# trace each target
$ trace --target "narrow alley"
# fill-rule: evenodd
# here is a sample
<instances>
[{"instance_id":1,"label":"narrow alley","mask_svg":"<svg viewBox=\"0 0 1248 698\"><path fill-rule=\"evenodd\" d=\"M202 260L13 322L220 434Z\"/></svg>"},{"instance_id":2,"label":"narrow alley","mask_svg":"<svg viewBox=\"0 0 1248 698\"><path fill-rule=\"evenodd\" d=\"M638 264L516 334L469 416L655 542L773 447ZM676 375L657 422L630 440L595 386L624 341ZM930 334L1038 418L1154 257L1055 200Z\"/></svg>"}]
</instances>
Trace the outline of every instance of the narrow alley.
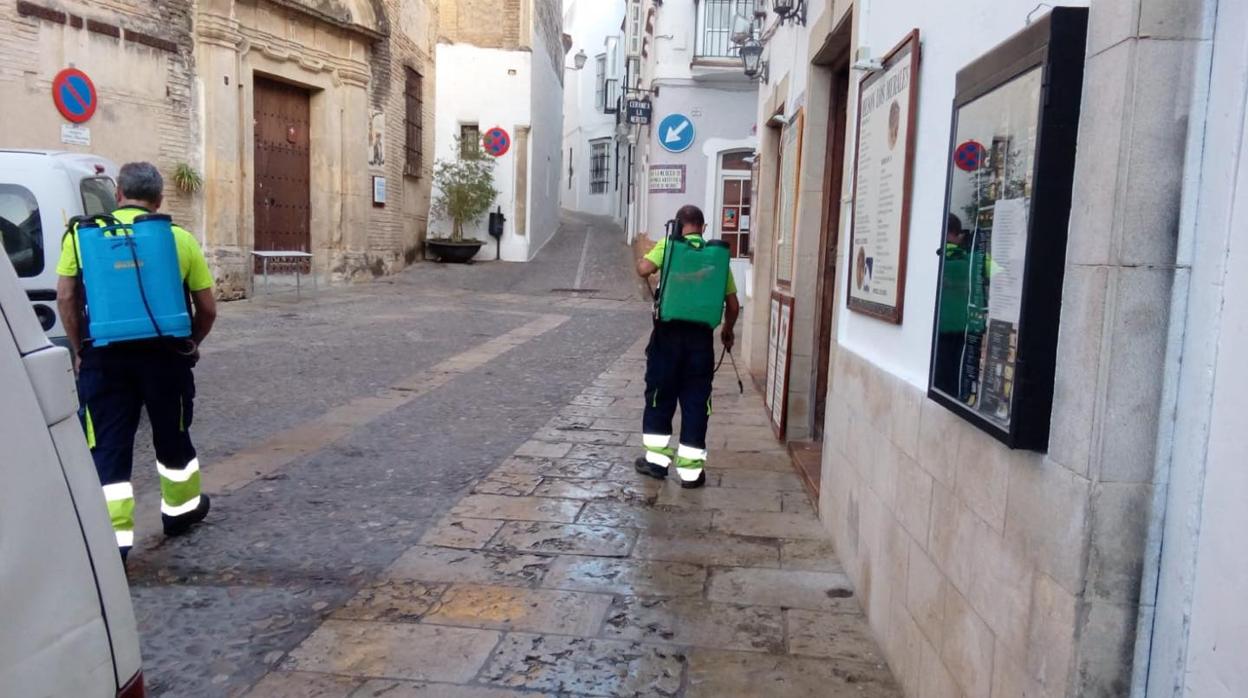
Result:
<instances>
[{"instance_id":1,"label":"narrow alley","mask_svg":"<svg viewBox=\"0 0 1248 698\"><path fill-rule=\"evenodd\" d=\"M891 681L808 500L779 445L760 452L767 421L752 386L741 398L728 364L720 373L711 436L713 486L699 492L661 486L632 472L639 448L642 364L649 307L625 246L609 223L572 217L534 264L440 267L296 300L289 293L228 306L217 336L205 348L195 429L214 510L208 524L188 539L162 540L154 519L140 519L139 544L129 566L150 688L157 695L355 696L582 695L827 695L828 686L842 685L847 695L891 695ZM137 482L140 512L154 516L155 476L144 472Z\"/></svg>"}]
</instances>

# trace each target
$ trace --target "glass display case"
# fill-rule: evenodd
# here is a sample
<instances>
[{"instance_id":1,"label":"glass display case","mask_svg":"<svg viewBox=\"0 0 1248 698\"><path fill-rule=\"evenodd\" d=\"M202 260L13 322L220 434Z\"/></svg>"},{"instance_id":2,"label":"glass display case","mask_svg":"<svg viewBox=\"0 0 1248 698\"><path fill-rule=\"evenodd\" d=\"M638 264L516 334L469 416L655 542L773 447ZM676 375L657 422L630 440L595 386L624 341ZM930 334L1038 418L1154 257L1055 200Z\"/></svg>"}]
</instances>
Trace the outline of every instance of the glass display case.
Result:
<instances>
[{"instance_id":1,"label":"glass display case","mask_svg":"<svg viewBox=\"0 0 1248 698\"><path fill-rule=\"evenodd\" d=\"M1046 450L1052 401L1065 251L1071 200L1087 20L1086 8L1059 8L958 72L950 150L944 228L937 253L941 258L928 395L1013 448Z\"/></svg>"}]
</instances>

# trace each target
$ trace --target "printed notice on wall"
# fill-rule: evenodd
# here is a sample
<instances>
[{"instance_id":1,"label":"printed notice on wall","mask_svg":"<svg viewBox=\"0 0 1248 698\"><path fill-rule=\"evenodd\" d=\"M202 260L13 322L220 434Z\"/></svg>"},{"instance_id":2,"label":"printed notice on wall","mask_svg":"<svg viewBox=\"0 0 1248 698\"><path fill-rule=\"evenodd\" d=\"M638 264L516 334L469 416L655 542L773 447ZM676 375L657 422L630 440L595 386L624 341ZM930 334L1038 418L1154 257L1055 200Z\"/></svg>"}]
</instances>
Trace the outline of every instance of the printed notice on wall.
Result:
<instances>
[{"instance_id":1,"label":"printed notice on wall","mask_svg":"<svg viewBox=\"0 0 1248 698\"><path fill-rule=\"evenodd\" d=\"M68 124L62 124L61 129L61 140L63 144L86 146L91 146L91 135L90 128L83 126L79 126Z\"/></svg>"},{"instance_id":2,"label":"printed notice on wall","mask_svg":"<svg viewBox=\"0 0 1248 698\"><path fill-rule=\"evenodd\" d=\"M904 297L907 236L909 222L910 184L914 144L915 99L917 92L919 44L917 29L884 60L885 69L863 78L859 88L858 128L852 232L852 242L850 246L848 308L900 325Z\"/></svg>"},{"instance_id":3,"label":"printed notice on wall","mask_svg":"<svg viewBox=\"0 0 1248 698\"><path fill-rule=\"evenodd\" d=\"M989 279L989 318L1013 324L1018 323L1021 313L1021 303L1027 242L1028 204L1025 199L1002 199L995 202L990 249L990 256L987 262L987 272Z\"/></svg>"},{"instance_id":4,"label":"printed notice on wall","mask_svg":"<svg viewBox=\"0 0 1248 698\"><path fill-rule=\"evenodd\" d=\"M684 193L686 189L686 165L651 165L650 169L649 186L650 193Z\"/></svg>"}]
</instances>

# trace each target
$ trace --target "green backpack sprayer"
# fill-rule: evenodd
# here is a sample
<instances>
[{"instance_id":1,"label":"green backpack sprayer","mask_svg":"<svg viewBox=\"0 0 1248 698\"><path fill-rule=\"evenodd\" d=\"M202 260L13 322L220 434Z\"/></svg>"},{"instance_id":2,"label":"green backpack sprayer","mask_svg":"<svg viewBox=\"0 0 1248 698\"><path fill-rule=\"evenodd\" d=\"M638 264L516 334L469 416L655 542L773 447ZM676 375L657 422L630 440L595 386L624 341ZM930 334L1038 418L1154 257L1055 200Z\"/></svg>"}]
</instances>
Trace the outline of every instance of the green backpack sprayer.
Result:
<instances>
[{"instance_id":1,"label":"green backpack sprayer","mask_svg":"<svg viewBox=\"0 0 1248 698\"><path fill-rule=\"evenodd\" d=\"M718 240L706 242L699 238L689 238L677 233L677 222L669 221L658 292L655 299L655 316L660 321L682 321L704 325L712 329L716 328L722 320L728 277L730 273L730 250L727 244Z\"/></svg>"},{"instance_id":2,"label":"green backpack sprayer","mask_svg":"<svg viewBox=\"0 0 1248 698\"><path fill-rule=\"evenodd\" d=\"M681 321L703 325L712 330L722 323L730 269L731 252L728 244L720 240L704 241L700 237L690 238L679 233L679 224L675 219L667 223L667 232L658 290L655 296L655 317L658 322ZM725 354L731 358L739 389L743 395L744 389L733 356L725 348L715 369L717 373Z\"/></svg>"}]
</instances>

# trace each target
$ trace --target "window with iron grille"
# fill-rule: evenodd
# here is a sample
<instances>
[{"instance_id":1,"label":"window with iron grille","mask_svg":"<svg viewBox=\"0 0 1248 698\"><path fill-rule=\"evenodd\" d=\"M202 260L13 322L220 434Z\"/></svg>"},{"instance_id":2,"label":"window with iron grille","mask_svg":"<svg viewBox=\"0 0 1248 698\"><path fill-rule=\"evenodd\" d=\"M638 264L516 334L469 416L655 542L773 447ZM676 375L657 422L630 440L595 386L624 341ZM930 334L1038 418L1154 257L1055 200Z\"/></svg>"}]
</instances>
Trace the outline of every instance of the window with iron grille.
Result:
<instances>
[{"instance_id":1,"label":"window with iron grille","mask_svg":"<svg viewBox=\"0 0 1248 698\"><path fill-rule=\"evenodd\" d=\"M413 177L421 177L423 164L423 76L410 67L405 67L405 163L404 174Z\"/></svg>"},{"instance_id":2,"label":"window with iron grille","mask_svg":"<svg viewBox=\"0 0 1248 698\"><path fill-rule=\"evenodd\" d=\"M591 142L591 155L590 172L591 176L590 187L590 194L601 194L606 193L609 180L610 163L609 140Z\"/></svg>"},{"instance_id":3,"label":"window with iron grille","mask_svg":"<svg viewBox=\"0 0 1248 698\"><path fill-rule=\"evenodd\" d=\"M756 5L756 0L702 0L697 5L697 36L696 56L700 58L724 59L737 58L739 54L737 45L732 42L734 22L738 16L748 20L752 19Z\"/></svg>"},{"instance_id":4,"label":"window with iron grille","mask_svg":"<svg viewBox=\"0 0 1248 698\"><path fill-rule=\"evenodd\" d=\"M474 156L481 147L481 136L480 129L478 124L461 124L460 129L460 153L461 157L470 158Z\"/></svg>"},{"instance_id":5,"label":"window with iron grille","mask_svg":"<svg viewBox=\"0 0 1248 698\"><path fill-rule=\"evenodd\" d=\"M606 82L606 55L603 54L596 57L596 78L595 83L596 87L595 98L595 106L600 111L604 110L605 105L607 87Z\"/></svg>"}]
</instances>

